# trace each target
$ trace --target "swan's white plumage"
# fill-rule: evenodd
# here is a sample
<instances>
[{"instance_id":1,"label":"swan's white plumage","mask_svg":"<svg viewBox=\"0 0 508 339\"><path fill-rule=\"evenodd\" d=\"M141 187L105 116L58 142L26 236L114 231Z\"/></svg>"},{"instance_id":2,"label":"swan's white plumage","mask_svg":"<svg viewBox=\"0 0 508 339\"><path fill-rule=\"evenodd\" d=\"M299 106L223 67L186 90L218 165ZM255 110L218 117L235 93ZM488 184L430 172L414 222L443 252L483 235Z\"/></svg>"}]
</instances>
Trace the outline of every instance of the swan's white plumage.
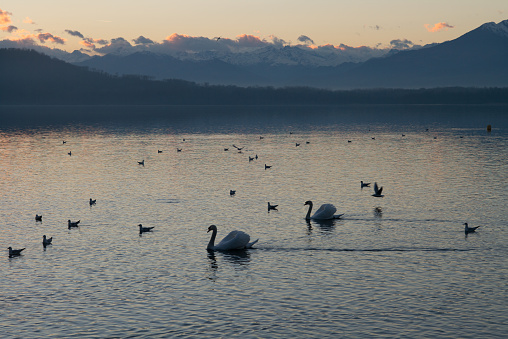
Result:
<instances>
[{"instance_id":1,"label":"swan's white plumage","mask_svg":"<svg viewBox=\"0 0 508 339\"><path fill-rule=\"evenodd\" d=\"M306 217L307 221L309 219L322 220L337 219L344 215L345 214L337 214L336 216L335 212L337 211L336 207L332 204L322 204L316 212L311 216L310 217L311 210L312 212L313 205L312 201L307 201L304 205L309 205L309 209Z\"/></svg>"},{"instance_id":2,"label":"swan's white plumage","mask_svg":"<svg viewBox=\"0 0 508 339\"><path fill-rule=\"evenodd\" d=\"M246 233L238 230L232 231L216 245L214 245L214 241L217 233L217 228L215 225L211 225L208 230L213 232L212 236L208 245L206 249L213 250L225 251L230 250L238 250L250 248L255 244L258 240L249 243L251 237Z\"/></svg>"}]
</instances>

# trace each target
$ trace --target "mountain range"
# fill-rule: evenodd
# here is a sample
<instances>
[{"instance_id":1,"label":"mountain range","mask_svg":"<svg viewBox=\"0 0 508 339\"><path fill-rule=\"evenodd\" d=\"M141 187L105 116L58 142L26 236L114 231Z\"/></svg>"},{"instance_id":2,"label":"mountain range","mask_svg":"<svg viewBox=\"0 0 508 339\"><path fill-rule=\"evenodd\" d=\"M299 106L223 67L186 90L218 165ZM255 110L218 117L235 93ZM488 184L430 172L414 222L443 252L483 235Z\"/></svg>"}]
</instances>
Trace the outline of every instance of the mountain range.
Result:
<instances>
[{"instance_id":1,"label":"mountain range","mask_svg":"<svg viewBox=\"0 0 508 339\"><path fill-rule=\"evenodd\" d=\"M200 83L247 86L305 86L332 89L377 88L383 87L394 88L424 88L458 86L467 87L501 87L508 86L508 19L497 24L493 22L485 24L453 40L409 50L393 50L383 55L360 62L356 62L352 59L341 63L335 54L326 56L310 50L289 46L269 46L249 53L223 54L211 51L206 53L170 55L145 51L128 54L110 54L92 57L74 64L118 75L131 74L143 75L158 79L176 78Z\"/></svg>"}]
</instances>

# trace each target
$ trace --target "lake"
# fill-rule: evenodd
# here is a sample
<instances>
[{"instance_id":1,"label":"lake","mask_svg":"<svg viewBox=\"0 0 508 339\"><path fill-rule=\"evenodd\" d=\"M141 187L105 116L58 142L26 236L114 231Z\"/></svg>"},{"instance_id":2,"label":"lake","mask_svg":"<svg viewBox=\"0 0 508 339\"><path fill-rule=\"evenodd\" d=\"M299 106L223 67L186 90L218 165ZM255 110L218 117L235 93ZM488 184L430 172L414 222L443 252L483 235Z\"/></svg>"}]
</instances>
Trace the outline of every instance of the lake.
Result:
<instances>
[{"instance_id":1,"label":"lake","mask_svg":"<svg viewBox=\"0 0 508 339\"><path fill-rule=\"evenodd\" d=\"M377 337L502 338L508 331L508 259L508 107L502 106L358 106L325 107L74 106L0 106L0 246L4 251L0 263L0 333L7 338L228 338L368 338ZM218 225L218 241L234 230L242 230L258 241L252 250L208 253L209 225ZM331 202L344 217L336 220L306 222L307 200L314 201L315 208ZM21 256L9 258L7 247L25 248ZM372 196L374 181L383 187L383 198ZM481 228L466 236L463 223ZM53 245L42 247L42 236L53 237ZM139 235L138 224L155 229ZM68 229L67 220L80 221L79 227ZM278 204L278 210L268 211L267 203ZM372 183L361 189L360 180ZM42 222L34 220L36 213L43 216ZM89 198L98 200L90 207Z\"/></svg>"}]
</instances>

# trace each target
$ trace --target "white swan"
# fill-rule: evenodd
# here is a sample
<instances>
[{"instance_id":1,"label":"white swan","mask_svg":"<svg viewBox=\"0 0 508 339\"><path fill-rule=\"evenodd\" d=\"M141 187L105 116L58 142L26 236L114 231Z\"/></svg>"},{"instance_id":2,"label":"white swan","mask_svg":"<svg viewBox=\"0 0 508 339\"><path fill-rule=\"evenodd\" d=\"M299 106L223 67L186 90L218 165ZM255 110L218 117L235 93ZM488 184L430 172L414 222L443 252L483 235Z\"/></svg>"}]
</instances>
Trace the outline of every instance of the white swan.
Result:
<instances>
[{"instance_id":1,"label":"white swan","mask_svg":"<svg viewBox=\"0 0 508 339\"><path fill-rule=\"evenodd\" d=\"M229 233L218 245L214 245L217 232L217 227L214 225L210 225L207 232L213 231L212 235L209 242L207 246L207 250L217 250L222 251L235 250L239 250L251 248L260 239L250 242L250 236L244 232L235 230Z\"/></svg>"},{"instance_id":2,"label":"white swan","mask_svg":"<svg viewBox=\"0 0 508 339\"><path fill-rule=\"evenodd\" d=\"M337 219L344 215L345 214L339 214L335 215L334 213L337 211L336 207L332 204L322 204L318 210L311 216L311 212L313 207L313 202L311 201L306 201L304 205L309 205L309 208L306 216L305 219L308 220L312 219L319 220Z\"/></svg>"}]
</instances>

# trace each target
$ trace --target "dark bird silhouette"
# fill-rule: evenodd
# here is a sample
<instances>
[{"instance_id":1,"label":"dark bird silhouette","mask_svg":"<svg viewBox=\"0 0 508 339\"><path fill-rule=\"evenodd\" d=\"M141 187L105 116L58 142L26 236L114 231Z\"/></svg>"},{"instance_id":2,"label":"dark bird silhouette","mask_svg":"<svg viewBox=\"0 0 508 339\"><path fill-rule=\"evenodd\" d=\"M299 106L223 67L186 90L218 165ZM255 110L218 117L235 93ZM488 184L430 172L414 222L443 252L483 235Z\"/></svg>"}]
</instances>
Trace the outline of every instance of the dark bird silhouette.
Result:
<instances>
[{"instance_id":1,"label":"dark bird silhouette","mask_svg":"<svg viewBox=\"0 0 508 339\"><path fill-rule=\"evenodd\" d=\"M377 197L383 197L384 195L382 193L383 187L378 187L377 182L375 182L374 187L374 194L372 194L372 196Z\"/></svg>"},{"instance_id":2,"label":"dark bird silhouette","mask_svg":"<svg viewBox=\"0 0 508 339\"><path fill-rule=\"evenodd\" d=\"M79 227L80 220L79 220L75 222L70 221L72 220L68 220L68 227L69 229L73 227Z\"/></svg>"},{"instance_id":3,"label":"dark bird silhouette","mask_svg":"<svg viewBox=\"0 0 508 339\"><path fill-rule=\"evenodd\" d=\"M177 148L177 152L181 152L183 150L181 148Z\"/></svg>"},{"instance_id":4,"label":"dark bird silhouette","mask_svg":"<svg viewBox=\"0 0 508 339\"><path fill-rule=\"evenodd\" d=\"M361 188L366 187L370 187L370 183L364 183L362 180L361 183Z\"/></svg>"},{"instance_id":5,"label":"dark bird silhouette","mask_svg":"<svg viewBox=\"0 0 508 339\"><path fill-rule=\"evenodd\" d=\"M269 169L273 166L270 165L270 166L266 164L265 165L265 170L268 169Z\"/></svg>"},{"instance_id":6,"label":"dark bird silhouette","mask_svg":"<svg viewBox=\"0 0 508 339\"><path fill-rule=\"evenodd\" d=\"M36 214L35 219L37 221L41 221L42 223L42 215L40 215Z\"/></svg>"},{"instance_id":7,"label":"dark bird silhouette","mask_svg":"<svg viewBox=\"0 0 508 339\"><path fill-rule=\"evenodd\" d=\"M70 152L69 150L68 155L71 156L72 154L71 150Z\"/></svg>"},{"instance_id":8,"label":"dark bird silhouette","mask_svg":"<svg viewBox=\"0 0 508 339\"><path fill-rule=\"evenodd\" d=\"M295 143L297 148L299 145L300 147L300 143Z\"/></svg>"},{"instance_id":9,"label":"dark bird silhouette","mask_svg":"<svg viewBox=\"0 0 508 339\"><path fill-rule=\"evenodd\" d=\"M231 145L234 147L238 150L240 151L245 147L238 147L235 145Z\"/></svg>"},{"instance_id":10,"label":"dark bird silhouette","mask_svg":"<svg viewBox=\"0 0 508 339\"><path fill-rule=\"evenodd\" d=\"M140 161L138 161L138 164L144 166L144 160Z\"/></svg>"},{"instance_id":11,"label":"dark bird silhouette","mask_svg":"<svg viewBox=\"0 0 508 339\"><path fill-rule=\"evenodd\" d=\"M230 195L232 196L236 194L236 190L230 190Z\"/></svg>"},{"instance_id":12,"label":"dark bird silhouette","mask_svg":"<svg viewBox=\"0 0 508 339\"><path fill-rule=\"evenodd\" d=\"M96 198L94 201L91 197L89 200L89 205L91 206L96 204Z\"/></svg>"},{"instance_id":13,"label":"dark bird silhouette","mask_svg":"<svg viewBox=\"0 0 508 339\"><path fill-rule=\"evenodd\" d=\"M466 235L470 233L472 233L476 231L476 229L480 227L480 226L473 227L469 227L468 224L469 223L464 223L465 227L464 230Z\"/></svg>"},{"instance_id":14,"label":"dark bird silhouette","mask_svg":"<svg viewBox=\"0 0 508 339\"><path fill-rule=\"evenodd\" d=\"M139 233L141 234L146 232L150 232L154 227L143 227L142 224L137 225L139 226Z\"/></svg>"},{"instance_id":15,"label":"dark bird silhouette","mask_svg":"<svg viewBox=\"0 0 508 339\"><path fill-rule=\"evenodd\" d=\"M229 151L229 148L224 148L224 151Z\"/></svg>"},{"instance_id":16,"label":"dark bird silhouette","mask_svg":"<svg viewBox=\"0 0 508 339\"><path fill-rule=\"evenodd\" d=\"M63 141L62 144L66 144L66 141Z\"/></svg>"},{"instance_id":17,"label":"dark bird silhouette","mask_svg":"<svg viewBox=\"0 0 508 339\"><path fill-rule=\"evenodd\" d=\"M42 243L44 247L45 247L52 244L52 236L51 238L47 238L46 235L43 235L43 239Z\"/></svg>"},{"instance_id":18,"label":"dark bird silhouette","mask_svg":"<svg viewBox=\"0 0 508 339\"><path fill-rule=\"evenodd\" d=\"M277 210L277 206L279 205L271 205L269 201L268 203L268 211L273 210Z\"/></svg>"},{"instance_id":19,"label":"dark bird silhouette","mask_svg":"<svg viewBox=\"0 0 508 339\"><path fill-rule=\"evenodd\" d=\"M250 156L249 157L249 162L253 161L255 158Z\"/></svg>"},{"instance_id":20,"label":"dark bird silhouette","mask_svg":"<svg viewBox=\"0 0 508 339\"><path fill-rule=\"evenodd\" d=\"M18 256L20 256L22 251L26 248L18 249L12 249L12 247L8 247L9 253L9 257Z\"/></svg>"},{"instance_id":21,"label":"dark bird silhouette","mask_svg":"<svg viewBox=\"0 0 508 339\"><path fill-rule=\"evenodd\" d=\"M158 153L162 153L164 151L158 150Z\"/></svg>"}]
</instances>

